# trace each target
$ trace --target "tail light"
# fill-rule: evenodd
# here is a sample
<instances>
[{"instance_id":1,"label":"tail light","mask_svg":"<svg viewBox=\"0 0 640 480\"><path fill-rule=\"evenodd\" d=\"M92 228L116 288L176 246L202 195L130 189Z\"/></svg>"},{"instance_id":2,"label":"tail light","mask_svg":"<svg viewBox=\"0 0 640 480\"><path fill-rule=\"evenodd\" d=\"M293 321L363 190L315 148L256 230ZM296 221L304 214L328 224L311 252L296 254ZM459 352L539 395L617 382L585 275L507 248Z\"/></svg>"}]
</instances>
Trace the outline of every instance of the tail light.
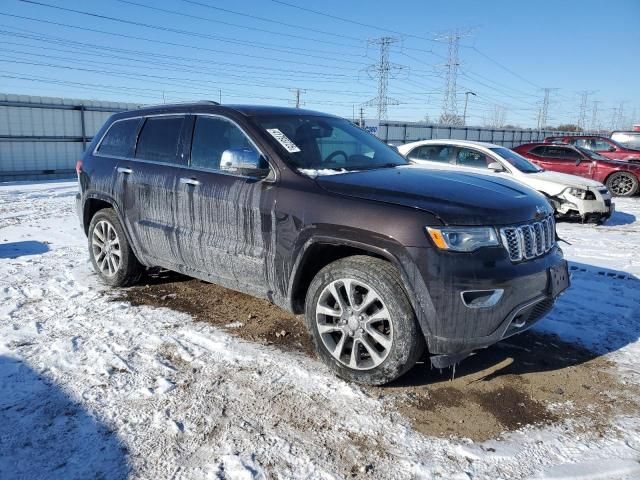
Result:
<instances>
[{"instance_id":1,"label":"tail light","mask_svg":"<svg viewBox=\"0 0 640 480\"><path fill-rule=\"evenodd\" d=\"M82 170L83 163L82 160L78 160L76 163L76 168L75 166L76 172L79 175Z\"/></svg>"}]
</instances>

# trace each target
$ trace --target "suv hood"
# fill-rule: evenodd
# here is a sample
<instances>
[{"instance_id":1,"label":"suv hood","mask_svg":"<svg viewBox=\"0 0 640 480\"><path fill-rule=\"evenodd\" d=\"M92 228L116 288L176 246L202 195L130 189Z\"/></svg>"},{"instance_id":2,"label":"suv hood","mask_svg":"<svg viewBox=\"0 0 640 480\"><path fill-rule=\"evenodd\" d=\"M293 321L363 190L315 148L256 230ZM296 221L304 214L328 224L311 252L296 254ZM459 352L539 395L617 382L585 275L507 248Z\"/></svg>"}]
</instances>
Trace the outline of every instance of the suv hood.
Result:
<instances>
[{"instance_id":1,"label":"suv hood","mask_svg":"<svg viewBox=\"0 0 640 480\"><path fill-rule=\"evenodd\" d=\"M324 189L330 192L347 196L395 204L425 210L437 216L447 225L504 225L530 221L540 214L540 209L545 216L552 211L546 199L539 193L518 182L489 175L443 170L429 170L415 166L394 167L317 177L316 182Z\"/></svg>"}]
</instances>

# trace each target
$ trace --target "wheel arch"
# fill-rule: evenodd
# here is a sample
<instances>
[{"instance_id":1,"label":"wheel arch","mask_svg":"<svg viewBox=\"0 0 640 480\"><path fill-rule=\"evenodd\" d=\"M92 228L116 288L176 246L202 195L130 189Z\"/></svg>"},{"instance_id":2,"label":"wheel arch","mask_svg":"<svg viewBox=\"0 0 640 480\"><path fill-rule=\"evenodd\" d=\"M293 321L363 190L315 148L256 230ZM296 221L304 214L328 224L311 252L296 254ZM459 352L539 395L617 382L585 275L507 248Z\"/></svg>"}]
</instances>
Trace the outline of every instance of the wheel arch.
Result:
<instances>
[{"instance_id":1,"label":"wheel arch","mask_svg":"<svg viewBox=\"0 0 640 480\"><path fill-rule=\"evenodd\" d=\"M139 250L130 233L128 230L121 211L117 203L112 197L97 192L87 194L83 203L82 210L82 224L85 234L88 235L88 232L91 221L97 212L105 208L109 208L113 209L121 225L126 237L126 239L138 260L143 263L142 258L139 254Z\"/></svg>"}]
</instances>

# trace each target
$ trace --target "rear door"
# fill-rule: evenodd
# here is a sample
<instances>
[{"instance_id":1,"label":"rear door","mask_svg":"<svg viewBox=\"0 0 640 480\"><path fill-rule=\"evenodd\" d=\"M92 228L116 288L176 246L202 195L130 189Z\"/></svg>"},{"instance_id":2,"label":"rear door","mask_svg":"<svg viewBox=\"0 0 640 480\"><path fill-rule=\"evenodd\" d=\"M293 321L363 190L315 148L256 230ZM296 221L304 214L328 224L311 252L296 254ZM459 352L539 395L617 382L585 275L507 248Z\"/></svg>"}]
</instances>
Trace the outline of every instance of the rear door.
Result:
<instances>
[{"instance_id":1,"label":"rear door","mask_svg":"<svg viewBox=\"0 0 640 480\"><path fill-rule=\"evenodd\" d=\"M274 183L263 175L242 174L228 169L221 160L228 157L230 153L242 151L247 155L261 156L267 168L266 160L257 147L236 123L221 115L195 115L190 121L190 136L191 142L189 168L183 169L179 182L178 200L179 224L178 241L186 266L215 282L259 296L266 297L274 282L273 273L274 239L273 235Z\"/></svg>"},{"instance_id":2,"label":"rear door","mask_svg":"<svg viewBox=\"0 0 640 480\"><path fill-rule=\"evenodd\" d=\"M415 147L407 155L408 159L422 165L438 168L443 168L452 167L453 159L453 153L454 147L450 145L427 144Z\"/></svg>"},{"instance_id":3,"label":"rear door","mask_svg":"<svg viewBox=\"0 0 640 480\"><path fill-rule=\"evenodd\" d=\"M126 224L140 253L148 264L178 270L184 262L177 242L176 231L178 217L176 197L177 192L180 166L186 163L183 148L184 115L163 115L146 117L143 121L133 157L120 162L118 169L118 181L122 189L122 202Z\"/></svg>"}]
</instances>

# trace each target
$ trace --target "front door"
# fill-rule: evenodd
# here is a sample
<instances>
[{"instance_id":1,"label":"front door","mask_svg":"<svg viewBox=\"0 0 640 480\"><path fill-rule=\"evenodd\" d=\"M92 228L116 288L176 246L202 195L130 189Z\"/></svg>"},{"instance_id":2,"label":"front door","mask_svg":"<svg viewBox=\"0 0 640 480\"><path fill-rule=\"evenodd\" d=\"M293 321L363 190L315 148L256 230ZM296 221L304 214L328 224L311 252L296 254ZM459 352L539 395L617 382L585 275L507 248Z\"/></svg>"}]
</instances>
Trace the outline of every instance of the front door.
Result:
<instances>
[{"instance_id":1,"label":"front door","mask_svg":"<svg viewBox=\"0 0 640 480\"><path fill-rule=\"evenodd\" d=\"M230 170L223 160L234 153L241 152L254 158L262 156L256 146L234 122L218 115L196 115L191 121L192 129L189 167L182 169L179 181L178 205L179 221L178 241L187 267L199 272L199 276L203 276L221 284L257 295L266 297L274 284L273 271L274 242L272 222L275 203L275 191L272 181L257 173L253 175Z\"/></svg>"}]
</instances>

